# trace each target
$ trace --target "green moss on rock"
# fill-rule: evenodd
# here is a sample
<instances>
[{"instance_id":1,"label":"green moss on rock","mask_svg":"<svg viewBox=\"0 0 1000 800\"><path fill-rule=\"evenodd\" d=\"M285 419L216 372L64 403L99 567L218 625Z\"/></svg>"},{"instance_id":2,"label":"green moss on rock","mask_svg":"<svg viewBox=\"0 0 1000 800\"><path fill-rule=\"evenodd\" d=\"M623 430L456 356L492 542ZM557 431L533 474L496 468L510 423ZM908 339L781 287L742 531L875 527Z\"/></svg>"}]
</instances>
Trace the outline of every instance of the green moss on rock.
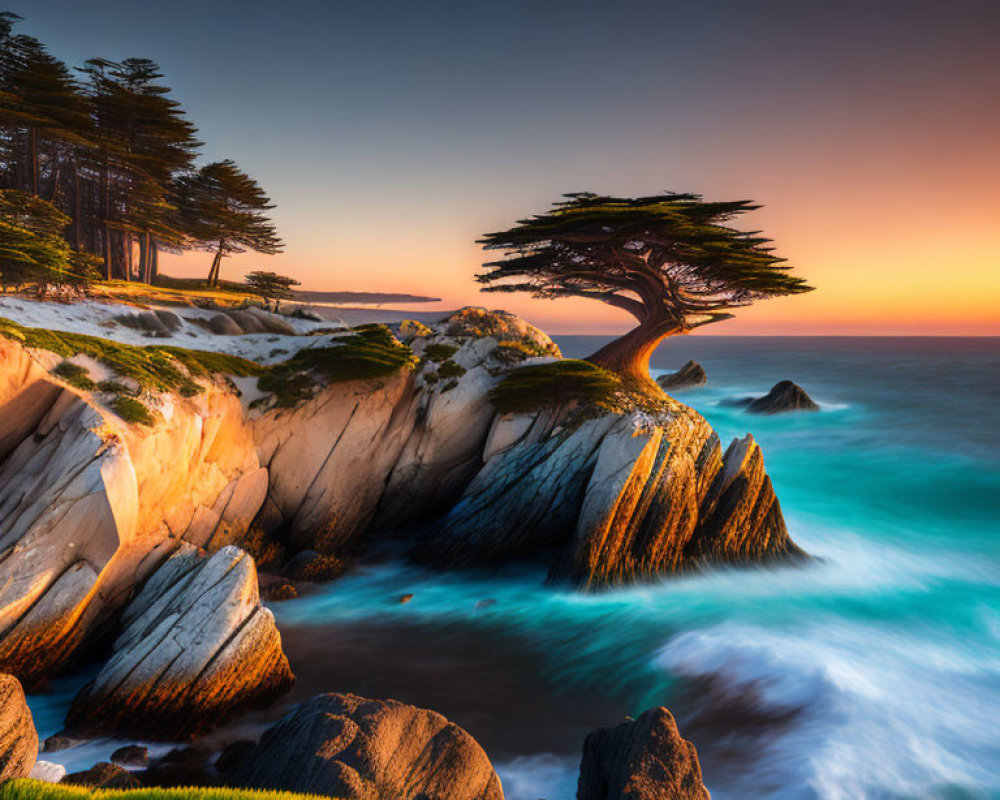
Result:
<instances>
[{"instance_id":1,"label":"green moss on rock","mask_svg":"<svg viewBox=\"0 0 1000 800\"><path fill-rule=\"evenodd\" d=\"M67 358L80 354L86 355L104 364L116 373L133 379L142 389L178 393L188 397L197 394L203 390L193 378L206 377L216 374L229 374L244 376L261 374L265 368L251 361L227 354L158 345L136 346L82 334L24 327L11 320L0 318L0 336L20 342L27 347L47 350Z\"/></svg>"},{"instance_id":2,"label":"green moss on rock","mask_svg":"<svg viewBox=\"0 0 1000 800\"><path fill-rule=\"evenodd\" d=\"M549 363L525 366L515 369L491 391L491 399L500 413L526 413L560 405L573 401L605 408L615 408L622 386L621 379L609 371L589 362L581 360L566 359Z\"/></svg>"},{"instance_id":3,"label":"green moss on rock","mask_svg":"<svg viewBox=\"0 0 1000 800\"><path fill-rule=\"evenodd\" d=\"M110 404L113 411L122 419L131 424L140 424L152 427L156 422L156 416L141 402L135 398L118 394Z\"/></svg>"},{"instance_id":4,"label":"green moss on rock","mask_svg":"<svg viewBox=\"0 0 1000 800\"><path fill-rule=\"evenodd\" d=\"M92 391L96 389L98 385L89 377L89 372L86 368L68 361L63 361L53 369L53 373L72 385L84 391Z\"/></svg>"}]
</instances>

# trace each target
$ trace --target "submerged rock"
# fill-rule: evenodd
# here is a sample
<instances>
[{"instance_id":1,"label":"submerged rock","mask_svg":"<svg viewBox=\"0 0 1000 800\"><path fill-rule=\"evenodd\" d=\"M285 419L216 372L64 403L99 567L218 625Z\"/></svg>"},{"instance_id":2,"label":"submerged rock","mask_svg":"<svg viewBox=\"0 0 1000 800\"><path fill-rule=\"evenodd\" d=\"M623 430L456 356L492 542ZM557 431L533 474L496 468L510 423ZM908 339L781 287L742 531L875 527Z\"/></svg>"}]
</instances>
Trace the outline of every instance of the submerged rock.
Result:
<instances>
[{"instance_id":1,"label":"submerged rock","mask_svg":"<svg viewBox=\"0 0 1000 800\"><path fill-rule=\"evenodd\" d=\"M762 414L771 414L792 411L817 411L820 407L807 394L801 387L789 380L783 380L773 386L767 395L752 400L746 404L746 409L749 413Z\"/></svg>"},{"instance_id":2,"label":"submerged rock","mask_svg":"<svg viewBox=\"0 0 1000 800\"><path fill-rule=\"evenodd\" d=\"M67 718L67 729L74 733L101 734L128 733L146 738L171 739L204 732L223 722L231 713L253 703L272 699L289 689L293 680L271 612L259 603L256 571L251 557L237 548L227 546L208 559L189 546L168 560L152 577L122 615L123 630L114 643L114 655L74 701Z\"/></svg>"},{"instance_id":3,"label":"submerged rock","mask_svg":"<svg viewBox=\"0 0 1000 800\"><path fill-rule=\"evenodd\" d=\"M705 385L707 381L706 373L700 364L692 360L686 363L677 371L671 374L659 376L656 380L658 385L664 389L675 389Z\"/></svg>"},{"instance_id":4,"label":"submerged rock","mask_svg":"<svg viewBox=\"0 0 1000 800\"><path fill-rule=\"evenodd\" d=\"M323 694L299 707L266 731L257 746L243 757L242 763L227 777L230 785L321 794L351 800L378 797L396 800L503 800L501 783L484 751L469 734L439 714L392 700L374 700L347 694Z\"/></svg>"},{"instance_id":5,"label":"submerged rock","mask_svg":"<svg viewBox=\"0 0 1000 800\"><path fill-rule=\"evenodd\" d=\"M10 675L0 674L0 782L11 779L28 777L35 765L38 749L38 738L22 687L17 679Z\"/></svg>"},{"instance_id":6,"label":"submerged rock","mask_svg":"<svg viewBox=\"0 0 1000 800\"><path fill-rule=\"evenodd\" d=\"M598 729L587 736L584 745L576 800L710 800L710 795L703 783L700 766L694 745L681 737L673 717L666 708L658 707L645 712L638 719L625 722L613 728Z\"/></svg>"}]
</instances>

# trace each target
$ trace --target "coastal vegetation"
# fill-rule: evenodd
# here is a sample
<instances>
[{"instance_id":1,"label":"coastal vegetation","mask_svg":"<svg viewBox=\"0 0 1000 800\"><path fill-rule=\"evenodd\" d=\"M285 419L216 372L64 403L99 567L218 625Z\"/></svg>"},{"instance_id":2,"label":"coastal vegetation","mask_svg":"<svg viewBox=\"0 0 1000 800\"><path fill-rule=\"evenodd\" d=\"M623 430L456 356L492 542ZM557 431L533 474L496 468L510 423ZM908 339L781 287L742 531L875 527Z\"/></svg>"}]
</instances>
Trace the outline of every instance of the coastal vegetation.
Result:
<instances>
[{"instance_id":1,"label":"coastal vegetation","mask_svg":"<svg viewBox=\"0 0 1000 800\"><path fill-rule=\"evenodd\" d=\"M124 790L87 788L83 786L56 784L30 779L18 779L4 783L0 788L0 800L320 800L320 796L292 792L209 787L145 788Z\"/></svg>"},{"instance_id":2,"label":"coastal vegetation","mask_svg":"<svg viewBox=\"0 0 1000 800\"><path fill-rule=\"evenodd\" d=\"M504 258L486 263L477 278L487 292L529 292L539 298L581 297L597 300L630 313L640 324L630 332L600 349L587 359L651 393L660 393L647 371L651 354L664 338L733 317L732 311L761 299L811 291L804 280L791 274L785 259L775 255L770 240L753 231L738 230L728 223L735 218L760 207L748 201L707 202L698 194L665 193L634 199L575 192L546 212L521 221L508 230L490 233L480 240L485 249L503 251Z\"/></svg>"},{"instance_id":3,"label":"coastal vegetation","mask_svg":"<svg viewBox=\"0 0 1000 800\"><path fill-rule=\"evenodd\" d=\"M265 254L278 253L283 246L267 213L274 207L261 187L230 159L196 167L199 148L198 131L164 81L158 65L146 58L90 59L75 70L50 53L41 41L16 31L20 16L0 12L0 277L3 287L87 282L97 277L151 283L157 277L160 251L209 250L213 255L207 283L218 286L222 258L229 254L251 250Z\"/></svg>"}]
</instances>

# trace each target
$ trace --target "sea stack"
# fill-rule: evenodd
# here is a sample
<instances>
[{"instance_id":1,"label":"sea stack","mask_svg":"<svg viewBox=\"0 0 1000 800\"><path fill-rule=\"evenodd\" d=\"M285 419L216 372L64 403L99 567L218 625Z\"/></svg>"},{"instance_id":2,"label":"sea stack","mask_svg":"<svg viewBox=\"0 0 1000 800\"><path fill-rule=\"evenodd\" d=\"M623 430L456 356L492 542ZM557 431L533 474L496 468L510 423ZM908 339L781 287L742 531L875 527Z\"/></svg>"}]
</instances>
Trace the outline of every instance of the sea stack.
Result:
<instances>
[{"instance_id":1,"label":"sea stack","mask_svg":"<svg viewBox=\"0 0 1000 800\"><path fill-rule=\"evenodd\" d=\"M800 386L789 380L783 380L773 386L767 395L752 400L746 407L747 412L758 414L772 414L793 411L818 411L819 407Z\"/></svg>"},{"instance_id":2,"label":"sea stack","mask_svg":"<svg viewBox=\"0 0 1000 800\"><path fill-rule=\"evenodd\" d=\"M691 359L674 373L657 377L657 384L664 390L704 386L707 382L707 376L701 365Z\"/></svg>"},{"instance_id":3,"label":"sea stack","mask_svg":"<svg viewBox=\"0 0 1000 800\"><path fill-rule=\"evenodd\" d=\"M598 729L587 736L584 745L577 791L577 800L706 800L711 798L703 783L700 765L694 745L682 737L672 715L666 708L658 707L647 711L635 720L628 720L613 728Z\"/></svg>"}]
</instances>

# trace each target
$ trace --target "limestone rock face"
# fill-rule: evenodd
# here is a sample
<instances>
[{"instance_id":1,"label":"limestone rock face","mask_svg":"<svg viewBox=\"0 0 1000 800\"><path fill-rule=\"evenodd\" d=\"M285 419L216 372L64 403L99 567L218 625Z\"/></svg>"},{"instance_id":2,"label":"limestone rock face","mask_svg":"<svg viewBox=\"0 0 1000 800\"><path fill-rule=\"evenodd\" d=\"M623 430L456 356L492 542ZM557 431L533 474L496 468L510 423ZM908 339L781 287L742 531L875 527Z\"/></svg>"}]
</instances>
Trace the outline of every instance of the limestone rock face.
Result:
<instances>
[{"instance_id":1,"label":"limestone rock face","mask_svg":"<svg viewBox=\"0 0 1000 800\"><path fill-rule=\"evenodd\" d=\"M785 380L774 385L767 395L754 399L747 404L746 409L748 413L763 414L771 414L792 411L816 411L820 408L806 393L801 387L791 381Z\"/></svg>"},{"instance_id":2,"label":"limestone rock face","mask_svg":"<svg viewBox=\"0 0 1000 800\"><path fill-rule=\"evenodd\" d=\"M131 734L148 738L170 739L207 731L250 703L272 699L290 688L293 680L271 612L259 603L256 572L252 559L240 549L228 545L208 558L188 544L158 569L122 614L123 630L114 643L114 653L93 681L77 696L67 718L67 729L75 734Z\"/></svg>"},{"instance_id":3,"label":"limestone rock face","mask_svg":"<svg viewBox=\"0 0 1000 800\"><path fill-rule=\"evenodd\" d=\"M667 709L660 707L647 711L634 721L627 721L613 728L600 729L589 734L585 741L577 792L577 800L711 800L703 781L695 747L680 735L673 717Z\"/></svg>"},{"instance_id":4,"label":"limestone rock face","mask_svg":"<svg viewBox=\"0 0 1000 800\"><path fill-rule=\"evenodd\" d=\"M485 753L470 735L437 713L390 700L376 700L341 694L325 694L317 697L292 712L268 730L228 778L231 784L253 788L276 789L322 794L352 800L380 797L398 800L503 800L501 783Z\"/></svg>"},{"instance_id":5,"label":"limestone rock face","mask_svg":"<svg viewBox=\"0 0 1000 800\"><path fill-rule=\"evenodd\" d=\"M656 379L659 386L666 390L704 386L707 382L707 376L701 365L694 361L687 361L677 372L661 376Z\"/></svg>"},{"instance_id":6,"label":"limestone rock face","mask_svg":"<svg viewBox=\"0 0 1000 800\"><path fill-rule=\"evenodd\" d=\"M22 687L15 677L0 673L0 782L16 778L28 777L35 765L38 749L38 738Z\"/></svg>"},{"instance_id":7,"label":"limestone rock face","mask_svg":"<svg viewBox=\"0 0 1000 800\"><path fill-rule=\"evenodd\" d=\"M415 559L441 565L483 565L555 553L550 577L590 589L647 579L713 562L744 562L802 556L800 549L790 540L758 447L749 436L722 455L717 435L699 414L681 406L677 411L654 416L605 414L568 427L558 414L516 415L498 420L490 436L488 460L457 503L413 550Z\"/></svg>"}]
</instances>

